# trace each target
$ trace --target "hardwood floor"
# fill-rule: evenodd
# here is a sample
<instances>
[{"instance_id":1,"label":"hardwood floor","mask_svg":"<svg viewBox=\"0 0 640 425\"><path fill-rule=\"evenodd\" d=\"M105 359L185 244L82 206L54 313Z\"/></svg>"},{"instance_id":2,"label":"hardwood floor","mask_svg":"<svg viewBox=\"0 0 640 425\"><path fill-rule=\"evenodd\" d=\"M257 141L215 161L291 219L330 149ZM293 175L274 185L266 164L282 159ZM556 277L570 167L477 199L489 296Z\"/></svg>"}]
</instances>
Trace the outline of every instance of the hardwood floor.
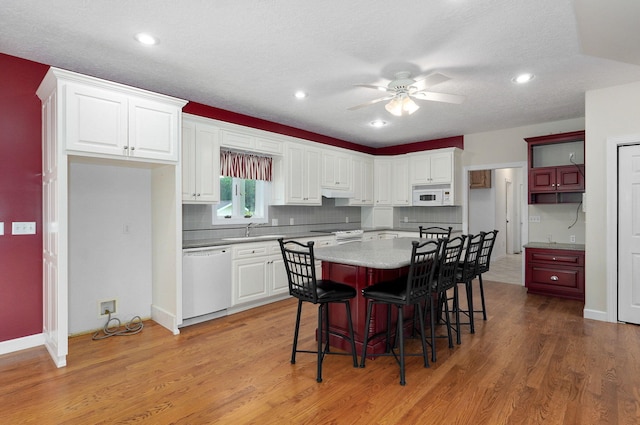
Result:
<instances>
[{"instance_id":1,"label":"hardwood floor","mask_svg":"<svg viewBox=\"0 0 640 425\"><path fill-rule=\"evenodd\" d=\"M150 321L140 334L92 342L90 335L71 338L67 368L56 369L43 347L0 356L0 422L7 424L357 424L636 424L640 415L640 327L630 325L605 323L583 319L581 302L526 294L525 287L485 281L489 320L476 319L476 334L471 335L464 328L462 344L449 350L445 338L438 341L438 361L423 369L420 357L408 358L406 387L399 386L399 370L392 357L368 361L365 369L352 368L350 357L330 356L325 360L323 383L315 383L315 355L299 354L295 366L289 363L295 313L295 300L289 300L186 328L177 337ZM301 346L314 348L316 308L304 305ZM418 340L410 340L409 348L419 350Z\"/></svg>"}]
</instances>

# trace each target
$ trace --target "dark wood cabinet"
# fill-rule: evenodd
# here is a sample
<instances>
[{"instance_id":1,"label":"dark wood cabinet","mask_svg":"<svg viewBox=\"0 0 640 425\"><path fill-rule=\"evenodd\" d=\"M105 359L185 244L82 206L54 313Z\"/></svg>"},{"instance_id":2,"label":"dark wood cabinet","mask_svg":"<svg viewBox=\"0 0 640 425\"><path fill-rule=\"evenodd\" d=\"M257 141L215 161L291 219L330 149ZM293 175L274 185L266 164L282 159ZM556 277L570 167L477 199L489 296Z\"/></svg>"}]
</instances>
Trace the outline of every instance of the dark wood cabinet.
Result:
<instances>
[{"instance_id":1,"label":"dark wood cabinet","mask_svg":"<svg viewBox=\"0 0 640 425\"><path fill-rule=\"evenodd\" d=\"M529 293L547 295L584 301L584 251L576 250L550 249L542 248L526 248L525 285Z\"/></svg>"},{"instance_id":2,"label":"dark wood cabinet","mask_svg":"<svg viewBox=\"0 0 640 425\"><path fill-rule=\"evenodd\" d=\"M584 141L584 131L573 132L539 137L527 138L529 171L528 180L529 204L550 203L578 203L582 201L582 194L585 190Z\"/></svg>"},{"instance_id":3,"label":"dark wood cabinet","mask_svg":"<svg viewBox=\"0 0 640 425\"><path fill-rule=\"evenodd\" d=\"M472 189L491 188L491 170L474 170L469 172L469 188Z\"/></svg>"}]
</instances>

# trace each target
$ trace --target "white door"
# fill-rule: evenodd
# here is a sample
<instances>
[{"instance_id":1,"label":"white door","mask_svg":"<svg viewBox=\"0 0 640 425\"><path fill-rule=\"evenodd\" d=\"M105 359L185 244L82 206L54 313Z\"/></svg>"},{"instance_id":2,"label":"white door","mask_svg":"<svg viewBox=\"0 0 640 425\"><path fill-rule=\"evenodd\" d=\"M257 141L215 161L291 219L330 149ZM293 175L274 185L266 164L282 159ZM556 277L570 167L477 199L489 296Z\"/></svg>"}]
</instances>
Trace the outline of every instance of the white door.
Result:
<instances>
[{"instance_id":1,"label":"white door","mask_svg":"<svg viewBox=\"0 0 640 425\"><path fill-rule=\"evenodd\" d=\"M619 166L618 171L619 188L618 227L618 320L626 322L640 324L640 144L631 146L621 146L618 151Z\"/></svg>"}]
</instances>

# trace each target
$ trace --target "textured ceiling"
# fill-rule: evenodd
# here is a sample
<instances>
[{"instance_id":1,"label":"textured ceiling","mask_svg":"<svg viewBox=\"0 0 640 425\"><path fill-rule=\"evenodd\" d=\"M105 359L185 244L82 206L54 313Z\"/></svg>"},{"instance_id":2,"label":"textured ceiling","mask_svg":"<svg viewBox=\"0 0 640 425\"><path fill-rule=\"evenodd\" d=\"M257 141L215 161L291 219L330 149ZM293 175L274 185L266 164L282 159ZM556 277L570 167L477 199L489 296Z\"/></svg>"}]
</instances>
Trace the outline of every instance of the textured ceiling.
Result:
<instances>
[{"instance_id":1,"label":"textured ceiling","mask_svg":"<svg viewBox=\"0 0 640 425\"><path fill-rule=\"evenodd\" d=\"M640 80L637 43L628 43L627 33L637 34L635 23L640 22L640 9L635 0L528 0L415 0L411 1L331 0L316 2L297 0L193 0L180 2L164 0L3 0L0 9L0 52L150 90L368 146L380 147L584 116L584 92ZM381 93L355 84L387 84L397 71L410 71L416 77L438 71L452 79L432 87L432 91L467 96L461 105L419 100L420 109L411 116L395 117L385 111L384 102L350 112L348 108L380 97ZM134 41L134 34L144 31L157 36L160 42L151 48ZM533 72L537 78L525 86L510 82L518 72ZM368 124L375 119L384 119L389 125L377 130ZM310 97L299 101L292 96L298 88L307 91ZM609 41L591 31L595 26L612 36ZM628 30L617 24L622 16L631 23Z\"/></svg>"}]
</instances>

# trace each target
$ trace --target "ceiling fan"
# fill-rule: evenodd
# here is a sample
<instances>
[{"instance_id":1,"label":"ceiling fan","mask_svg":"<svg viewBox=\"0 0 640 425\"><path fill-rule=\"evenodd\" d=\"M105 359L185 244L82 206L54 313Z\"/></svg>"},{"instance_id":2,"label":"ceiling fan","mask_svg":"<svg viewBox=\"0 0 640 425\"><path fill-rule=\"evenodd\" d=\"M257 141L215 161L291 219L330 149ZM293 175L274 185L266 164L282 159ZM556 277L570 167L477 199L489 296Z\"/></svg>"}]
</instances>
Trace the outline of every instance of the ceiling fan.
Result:
<instances>
[{"instance_id":1,"label":"ceiling fan","mask_svg":"<svg viewBox=\"0 0 640 425\"><path fill-rule=\"evenodd\" d=\"M435 101L458 104L462 103L465 99L465 96L451 94L439 93L428 91L429 88L435 85L451 79L439 73L433 73L422 79L418 80L411 78L410 72L403 71L395 73L395 79L388 83L387 87L383 86L364 84L358 84L355 86L375 89L389 93L380 98L358 105L348 108L348 110L355 110L381 102L389 100L385 107L387 111L396 116L409 115L416 111L419 107L412 99Z\"/></svg>"}]
</instances>

